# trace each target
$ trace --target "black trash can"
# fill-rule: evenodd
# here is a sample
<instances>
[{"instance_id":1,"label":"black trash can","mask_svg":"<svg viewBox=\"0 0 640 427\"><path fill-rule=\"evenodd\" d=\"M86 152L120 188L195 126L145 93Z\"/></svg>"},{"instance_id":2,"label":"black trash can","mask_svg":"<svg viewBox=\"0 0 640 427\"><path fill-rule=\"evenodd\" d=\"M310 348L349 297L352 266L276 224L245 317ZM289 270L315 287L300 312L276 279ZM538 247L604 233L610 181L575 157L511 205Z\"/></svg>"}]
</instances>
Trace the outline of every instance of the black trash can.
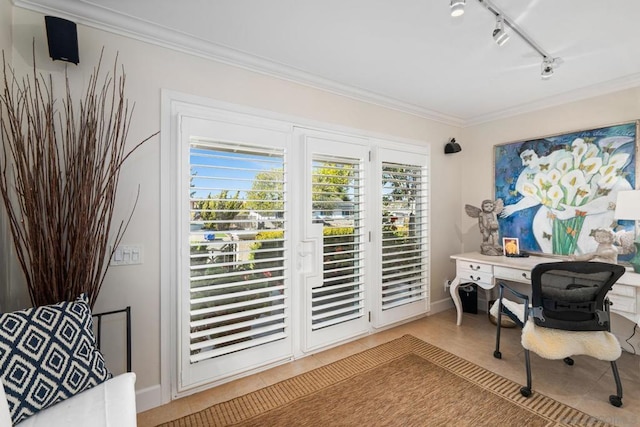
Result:
<instances>
[{"instance_id":1,"label":"black trash can","mask_svg":"<svg viewBox=\"0 0 640 427\"><path fill-rule=\"evenodd\" d=\"M477 314L477 309L478 305L477 301L478 293L478 288L476 284L472 283L467 283L459 286L458 290L462 305L463 312L468 313Z\"/></svg>"}]
</instances>

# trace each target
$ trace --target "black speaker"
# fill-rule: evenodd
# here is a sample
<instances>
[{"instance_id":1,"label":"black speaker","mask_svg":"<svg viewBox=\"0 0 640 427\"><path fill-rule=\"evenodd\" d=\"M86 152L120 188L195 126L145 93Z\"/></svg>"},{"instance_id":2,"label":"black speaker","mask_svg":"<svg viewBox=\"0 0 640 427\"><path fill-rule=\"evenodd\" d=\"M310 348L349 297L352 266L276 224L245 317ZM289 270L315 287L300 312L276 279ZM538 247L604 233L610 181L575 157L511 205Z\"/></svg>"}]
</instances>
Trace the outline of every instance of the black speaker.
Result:
<instances>
[{"instance_id":1,"label":"black speaker","mask_svg":"<svg viewBox=\"0 0 640 427\"><path fill-rule=\"evenodd\" d=\"M60 60L77 64L79 63L79 57L76 23L61 18L50 16L45 16L45 21L47 34L49 53L50 57L54 60Z\"/></svg>"}]
</instances>

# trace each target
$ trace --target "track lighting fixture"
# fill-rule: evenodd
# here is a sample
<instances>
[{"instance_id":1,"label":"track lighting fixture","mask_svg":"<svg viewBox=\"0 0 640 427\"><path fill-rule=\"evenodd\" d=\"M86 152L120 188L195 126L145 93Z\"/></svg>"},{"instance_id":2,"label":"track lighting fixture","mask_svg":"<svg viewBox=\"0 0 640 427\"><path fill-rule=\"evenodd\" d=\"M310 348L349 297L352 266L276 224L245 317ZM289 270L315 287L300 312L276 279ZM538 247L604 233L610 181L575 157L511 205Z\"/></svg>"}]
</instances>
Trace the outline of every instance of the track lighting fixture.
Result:
<instances>
[{"instance_id":1,"label":"track lighting fixture","mask_svg":"<svg viewBox=\"0 0 640 427\"><path fill-rule=\"evenodd\" d=\"M496 27L493 32L493 37L496 43L501 47L509 38L509 34L504 31L504 26L507 26L543 58L541 69L541 75L543 79L548 79L553 75L554 69L562 63L561 58L555 58L549 54L536 43L518 26L489 0L476 0L496 17ZM451 12L451 16L461 16L464 12L465 0L450 0Z\"/></svg>"},{"instance_id":2,"label":"track lighting fixture","mask_svg":"<svg viewBox=\"0 0 640 427\"><path fill-rule=\"evenodd\" d=\"M452 17L456 17L460 16L464 13L464 9L466 1L467 0L451 0L450 2L451 14Z\"/></svg>"},{"instance_id":3,"label":"track lighting fixture","mask_svg":"<svg viewBox=\"0 0 640 427\"><path fill-rule=\"evenodd\" d=\"M550 79L554 72L555 60L551 58L545 57L544 56L541 66L541 78L545 80Z\"/></svg>"},{"instance_id":4,"label":"track lighting fixture","mask_svg":"<svg viewBox=\"0 0 640 427\"><path fill-rule=\"evenodd\" d=\"M504 27L504 21L502 15L496 15L496 27L493 32L493 37L496 43L500 46L504 45L509 39L509 34L505 32Z\"/></svg>"}]
</instances>

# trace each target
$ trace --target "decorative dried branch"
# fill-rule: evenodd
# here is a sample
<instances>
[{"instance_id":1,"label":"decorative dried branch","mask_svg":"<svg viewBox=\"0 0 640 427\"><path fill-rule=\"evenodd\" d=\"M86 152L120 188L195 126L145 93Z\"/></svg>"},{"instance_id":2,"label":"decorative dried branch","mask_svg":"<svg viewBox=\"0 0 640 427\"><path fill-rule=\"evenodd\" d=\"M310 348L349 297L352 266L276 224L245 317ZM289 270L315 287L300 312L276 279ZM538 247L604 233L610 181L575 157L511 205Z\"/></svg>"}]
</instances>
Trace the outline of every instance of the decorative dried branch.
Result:
<instances>
[{"instance_id":1,"label":"decorative dried branch","mask_svg":"<svg viewBox=\"0 0 640 427\"><path fill-rule=\"evenodd\" d=\"M125 97L125 77L124 68L118 76L117 56L114 62L113 75L106 74L101 87L98 86L102 57L91 75L85 95L75 108L66 72L65 77L66 90L61 111L57 110L52 77L46 79L36 71L34 54L33 75L19 80L12 69L6 64L3 51L3 88L0 97L0 135L3 145L0 175L0 189L19 262L25 275L32 304L37 306L72 300L82 293L86 293L93 308L103 283L113 252L123 237L135 209L112 230L112 224L120 171L124 161L139 147L158 133L153 134L127 151L126 142L133 111Z\"/></svg>"}]
</instances>

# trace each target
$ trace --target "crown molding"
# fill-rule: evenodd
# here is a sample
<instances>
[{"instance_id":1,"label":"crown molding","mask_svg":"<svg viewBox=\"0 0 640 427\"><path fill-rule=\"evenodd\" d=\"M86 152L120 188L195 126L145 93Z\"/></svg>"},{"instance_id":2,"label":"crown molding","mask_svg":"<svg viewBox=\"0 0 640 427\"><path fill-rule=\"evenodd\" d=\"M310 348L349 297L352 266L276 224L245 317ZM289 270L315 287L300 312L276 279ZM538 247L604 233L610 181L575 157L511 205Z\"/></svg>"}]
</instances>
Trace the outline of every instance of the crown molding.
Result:
<instances>
[{"instance_id":1,"label":"crown molding","mask_svg":"<svg viewBox=\"0 0 640 427\"><path fill-rule=\"evenodd\" d=\"M638 73L590 86L566 92L536 101L519 105L514 107L474 117L464 121L463 127L468 127L515 116L565 104L576 102L636 87L640 87L640 73Z\"/></svg>"},{"instance_id":2,"label":"crown molding","mask_svg":"<svg viewBox=\"0 0 640 427\"><path fill-rule=\"evenodd\" d=\"M58 0L33 1L27 0L14 0L14 6L45 14L53 14L86 26L113 33L163 47L212 60L329 92L341 96L395 110L449 125L460 127L464 125L463 119L427 109L386 96L317 76L302 70L208 41L183 33L84 1Z\"/></svg>"},{"instance_id":3,"label":"crown molding","mask_svg":"<svg viewBox=\"0 0 640 427\"><path fill-rule=\"evenodd\" d=\"M462 128L481 124L614 92L640 86L640 73L603 83L579 89L501 110L467 118L452 116L359 88L320 77L296 68L214 43L112 10L84 0L13 0L14 6L45 14L53 14L83 25L196 56L321 90L345 97L420 117L440 123Z\"/></svg>"}]
</instances>

